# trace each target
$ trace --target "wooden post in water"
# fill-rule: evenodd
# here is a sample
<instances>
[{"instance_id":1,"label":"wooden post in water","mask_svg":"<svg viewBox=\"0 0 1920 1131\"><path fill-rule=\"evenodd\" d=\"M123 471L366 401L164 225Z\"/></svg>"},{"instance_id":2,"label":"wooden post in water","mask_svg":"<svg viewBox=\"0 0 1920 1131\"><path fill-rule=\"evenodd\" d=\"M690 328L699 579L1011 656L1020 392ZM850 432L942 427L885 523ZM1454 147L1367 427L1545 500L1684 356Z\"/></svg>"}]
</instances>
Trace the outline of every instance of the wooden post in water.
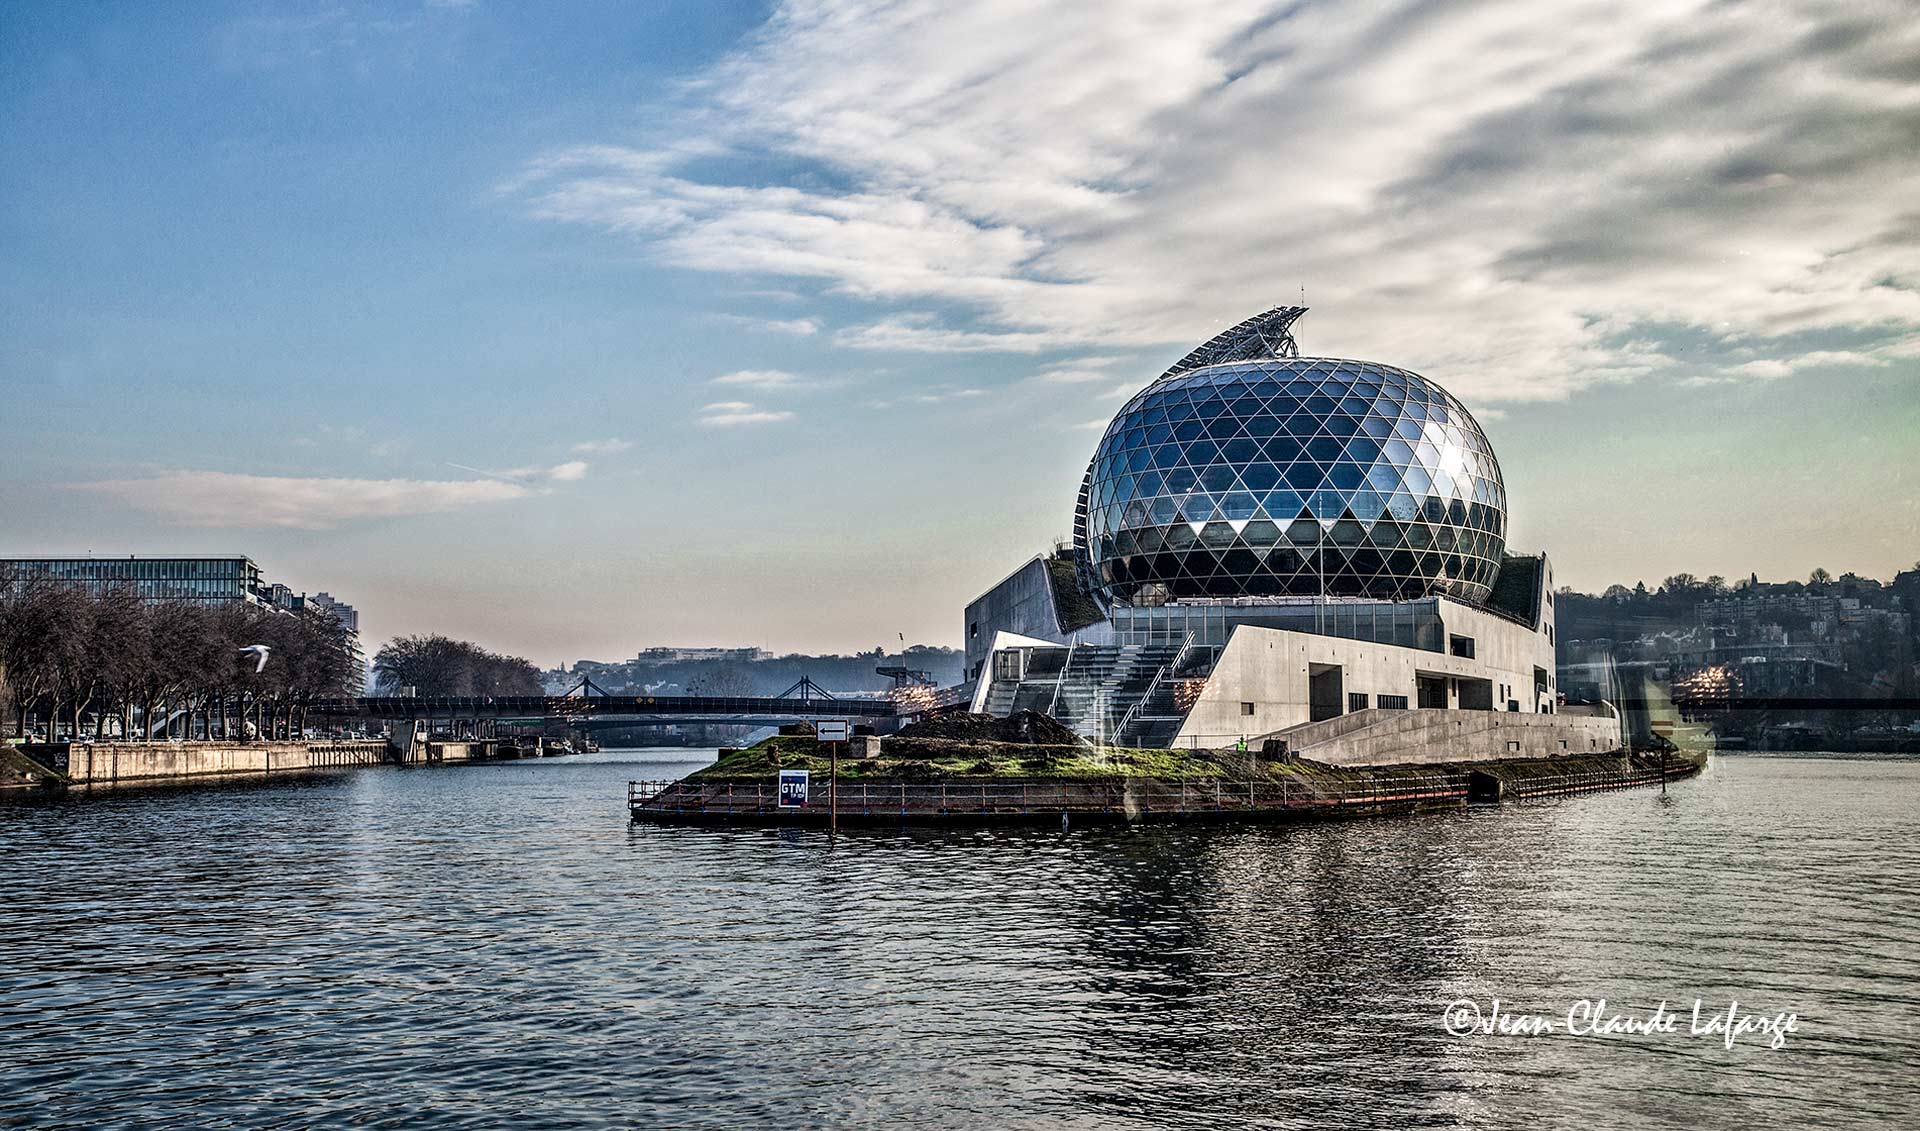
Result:
<instances>
[{"instance_id":1,"label":"wooden post in water","mask_svg":"<svg viewBox=\"0 0 1920 1131\"><path fill-rule=\"evenodd\" d=\"M837 776L838 754L840 745L838 741L829 743L830 755L830 835L837 835L837 825L839 793L837 783Z\"/></svg>"}]
</instances>

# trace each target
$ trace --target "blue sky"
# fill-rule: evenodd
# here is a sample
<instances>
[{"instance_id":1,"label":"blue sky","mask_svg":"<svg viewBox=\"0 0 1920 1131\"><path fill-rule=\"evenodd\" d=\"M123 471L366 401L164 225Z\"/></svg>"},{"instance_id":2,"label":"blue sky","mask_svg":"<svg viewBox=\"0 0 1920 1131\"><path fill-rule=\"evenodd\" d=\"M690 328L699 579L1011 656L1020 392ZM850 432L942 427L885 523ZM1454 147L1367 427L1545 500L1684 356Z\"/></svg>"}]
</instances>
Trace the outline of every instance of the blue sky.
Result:
<instances>
[{"instance_id":1,"label":"blue sky","mask_svg":"<svg viewBox=\"0 0 1920 1131\"><path fill-rule=\"evenodd\" d=\"M246 551L286 583L358 603L371 637L437 629L552 662L675 642L847 649L898 639L957 643L961 604L1069 527L1073 492L1103 423L1127 394L1219 327L1306 290L1305 350L1399 363L1441 381L1479 414L1501 457L1514 507L1513 545L1553 553L1561 580L1589 588L1680 572L1801 576L1815 566L1885 575L1920 558L1920 102L1920 25L1901 4L1609 5L1214 5L908 4L509 6L474 4L13 5L0 12L0 376L11 425L0 443L0 553Z\"/></svg>"}]
</instances>

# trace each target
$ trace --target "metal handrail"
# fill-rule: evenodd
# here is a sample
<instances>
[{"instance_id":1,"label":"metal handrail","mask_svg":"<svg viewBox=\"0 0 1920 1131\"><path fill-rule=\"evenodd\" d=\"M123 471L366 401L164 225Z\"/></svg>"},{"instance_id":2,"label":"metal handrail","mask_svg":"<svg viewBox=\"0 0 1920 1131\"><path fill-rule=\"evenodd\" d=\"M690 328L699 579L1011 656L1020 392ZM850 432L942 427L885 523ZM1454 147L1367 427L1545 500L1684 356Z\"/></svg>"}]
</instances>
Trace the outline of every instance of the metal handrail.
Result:
<instances>
[{"instance_id":1,"label":"metal handrail","mask_svg":"<svg viewBox=\"0 0 1920 1131\"><path fill-rule=\"evenodd\" d=\"M842 782L839 808L842 815L915 812L944 814L1073 811L1113 812L1134 809L1178 813L1259 810L1298 810L1464 798L1469 790L1466 773L1412 775L1338 782L1315 782L1310 780L1238 781L1218 777L1145 781L1124 778L952 780L933 782ZM634 811L724 813L763 811L777 807L778 788L767 781L715 783L679 791L686 782L631 782L628 789L629 805ZM818 781L804 810L817 814L832 805L831 785Z\"/></svg>"},{"instance_id":2,"label":"metal handrail","mask_svg":"<svg viewBox=\"0 0 1920 1131\"><path fill-rule=\"evenodd\" d=\"M1159 668L1143 694L1123 716L1114 734L1115 741L1124 739L1127 729L1144 706L1151 698L1168 672L1176 670L1191 646L1193 635L1190 630L1183 638L1182 644L1170 661Z\"/></svg>"},{"instance_id":3,"label":"metal handrail","mask_svg":"<svg viewBox=\"0 0 1920 1131\"><path fill-rule=\"evenodd\" d=\"M1057 718L1056 710L1061 689L1066 681L1069 673L1077 645L1077 635L1069 641L1068 650L1059 675L1056 680L1054 689L1045 713L1051 718Z\"/></svg>"}]
</instances>

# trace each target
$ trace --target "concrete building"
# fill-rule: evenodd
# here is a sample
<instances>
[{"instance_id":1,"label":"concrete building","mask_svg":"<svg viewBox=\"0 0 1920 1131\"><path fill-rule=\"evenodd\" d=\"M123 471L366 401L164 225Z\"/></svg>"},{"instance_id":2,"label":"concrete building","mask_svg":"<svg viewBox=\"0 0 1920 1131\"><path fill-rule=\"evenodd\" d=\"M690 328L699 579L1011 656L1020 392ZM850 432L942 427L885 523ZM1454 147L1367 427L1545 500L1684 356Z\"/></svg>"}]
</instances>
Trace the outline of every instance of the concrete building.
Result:
<instances>
[{"instance_id":1,"label":"concrete building","mask_svg":"<svg viewBox=\"0 0 1920 1131\"><path fill-rule=\"evenodd\" d=\"M303 597L305 604L330 615L349 635L353 674L349 677L347 694L360 694L367 687L371 672L359 638L359 614L355 607L338 600L325 591Z\"/></svg>"},{"instance_id":2,"label":"concrete building","mask_svg":"<svg viewBox=\"0 0 1920 1131\"><path fill-rule=\"evenodd\" d=\"M1301 308L1275 308L1205 342L1132 399L1107 428L1081 484L1072 545L1030 560L966 607L966 672L974 709L997 715L1029 708L1052 714L1089 739L1124 745L1221 747L1275 739L1328 761L1363 762L1425 745L1424 759L1537 756L1618 748L1619 726L1610 707L1562 716L1556 686L1552 565L1545 556L1507 552L1505 486L1490 444L1466 408L1431 380L1382 364L1300 356L1290 330Z\"/></svg>"}]
</instances>

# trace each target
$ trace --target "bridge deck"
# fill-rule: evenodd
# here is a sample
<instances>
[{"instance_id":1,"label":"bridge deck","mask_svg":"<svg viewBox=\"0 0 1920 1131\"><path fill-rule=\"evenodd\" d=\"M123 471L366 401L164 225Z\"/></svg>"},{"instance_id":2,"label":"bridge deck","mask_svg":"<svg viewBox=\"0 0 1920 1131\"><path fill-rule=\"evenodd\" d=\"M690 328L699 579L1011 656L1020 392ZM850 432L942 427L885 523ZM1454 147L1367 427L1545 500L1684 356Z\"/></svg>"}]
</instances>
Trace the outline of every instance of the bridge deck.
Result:
<instances>
[{"instance_id":1,"label":"bridge deck","mask_svg":"<svg viewBox=\"0 0 1920 1131\"><path fill-rule=\"evenodd\" d=\"M389 719L424 718L554 717L569 718L624 715L795 718L889 718L899 716L899 707L890 700L804 698L686 696L503 696L499 697L369 697L315 700L306 705L311 714L323 716L358 716Z\"/></svg>"}]
</instances>

